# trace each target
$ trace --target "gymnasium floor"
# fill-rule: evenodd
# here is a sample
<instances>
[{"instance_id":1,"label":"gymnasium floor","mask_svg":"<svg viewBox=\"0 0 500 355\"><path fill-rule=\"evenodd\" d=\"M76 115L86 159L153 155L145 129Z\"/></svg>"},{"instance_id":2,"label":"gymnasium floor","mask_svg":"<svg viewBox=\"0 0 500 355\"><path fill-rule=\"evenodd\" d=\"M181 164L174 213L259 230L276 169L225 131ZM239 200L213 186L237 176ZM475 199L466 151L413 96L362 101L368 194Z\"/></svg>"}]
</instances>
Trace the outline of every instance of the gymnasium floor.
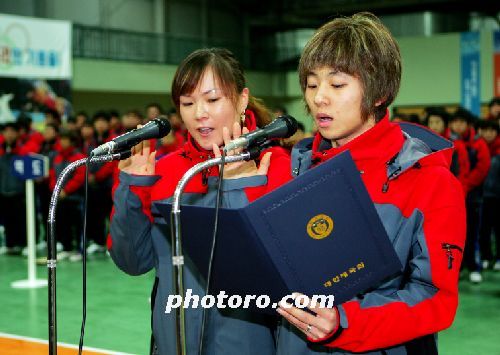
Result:
<instances>
[{"instance_id":1,"label":"gymnasium floor","mask_svg":"<svg viewBox=\"0 0 500 355\"><path fill-rule=\"evenodd\" d=\"M108 257L100 256L88 261L87 300L87 318L85 344L90 350L83 353L92 355L103 354L148 354L150 330L149 306L148 297L154 277L152 273L137 277L131 277L119 271ZM22 257L0 255L0 303L2 307L0 314L0 355L47 354L47 345L42 342L47 339L47 288L28 290L13 289L10 282L27 278L26 259ZM460 305L453 327L439 334L439 344L440 354L448 355L500 355L500 272L487 271L483 274L485 281L479 285L472 285L465 281L460 284ZM59 354L77 354L75 347L79 342L81 317L81 264L62 260L57 266L58 318L58 341L68 346L60 347ZM47 268L44 266L37 266L38 278L47 278Z\"/></svg>"}]
</instances>

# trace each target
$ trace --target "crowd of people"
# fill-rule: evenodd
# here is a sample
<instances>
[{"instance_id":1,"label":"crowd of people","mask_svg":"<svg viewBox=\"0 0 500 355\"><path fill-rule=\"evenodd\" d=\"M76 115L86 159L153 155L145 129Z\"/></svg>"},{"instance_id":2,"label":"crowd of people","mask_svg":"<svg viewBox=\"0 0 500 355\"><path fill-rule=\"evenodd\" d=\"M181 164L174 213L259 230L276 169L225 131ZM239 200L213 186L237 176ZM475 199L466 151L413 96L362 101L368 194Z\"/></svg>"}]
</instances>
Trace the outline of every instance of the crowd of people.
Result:
<instances>
[{"instance_id":1,"label":"crowd of people","mask_svg":"<svg viewBox=\"0 0 500 355\"><path fill-rule=\"evenodd\" d=\"M0 223L3 227L4 241L3 252L13 255L26 254L26 214L19 211L25 211L25 183L12 173L12 162L15 157L32 153L41 154L49 159L49 173L47 178L40 178L35 181L37 228L38 243L43 248L46 233L45 229L50 199L58 177L65 167L77 160L88 157L92 149L159 116L167 116L173 128L169 135L151 142L157 151L157 159L175 150L184 143L186 135L185 129L175 110L167 112L158 103L151 103L146 107L144 116L140 110L131 110L120 116L116 110L100 111L91 116L84 112L80 112L63 121L57 111L50 108L45 109L43 127L40 132L34 128L29 114L21 113L16 120L5 124L0 129ZM81 235L82 225L83 190L85 179L85 167L79 167L70 177L61 190L57 213L57 223L58 259L80 260L82 255ZM101 253L106 252L106 238L108 231L108 223L112 205L111 194L114 178L117 173L116 162L90 164L89 177L88 202L89 206L87 218L90 222L87 231L90 241L87 250L88 254Z\"/></svg>"}]
</instances>

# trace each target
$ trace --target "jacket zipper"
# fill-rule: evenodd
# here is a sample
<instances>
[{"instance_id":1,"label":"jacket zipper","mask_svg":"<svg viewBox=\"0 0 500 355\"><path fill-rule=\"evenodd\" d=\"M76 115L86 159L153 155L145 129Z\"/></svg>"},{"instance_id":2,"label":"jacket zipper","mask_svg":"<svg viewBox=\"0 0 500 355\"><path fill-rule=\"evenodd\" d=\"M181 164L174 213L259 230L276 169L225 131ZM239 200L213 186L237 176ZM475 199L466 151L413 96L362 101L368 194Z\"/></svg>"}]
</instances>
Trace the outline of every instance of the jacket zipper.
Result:
<instances>
[{"instance_id":1,"label":"jacket zipper","mask_svg":"<svg viewBox=\"0 0 500 355\"><path fill-rule=\"evenodd\" d=\"M202 185L206 186L208 183L208 178L210 174L211 170L211 168L207 168L202 171ZM211 159L213 157L209 154L206 159L207 160ZM200 155L200 159L202 159L205 157L201 156Z\"/></svg>"},{"instance_id":2,"label":"jacket zipper","mask_svg":"<svg viewBox=\"0 0 500 355\"><path fill-rule=\"evenodd\" d=\"M397 177L401 170L401 167L398 167L394 172L389 175L386 181L383 185L382 190L383 193L385 193L388 191L389 187L390 180Z\"/></svg>"},{"instance_id":3,"label":"jacket zipper","mask_svg":"<svg viewBox=\"0 0 500 355\"><path fill-rule=\"evenodd\" d=\"M206 186L208 182L208 177L210 173L210 169L209 168L202 170L202 185Z\"/></svg>"},{"instance_id":4,"label":"jacket zipper","mask_svg":"<svg viewBox=\"0 0 500 355\"><path fill-rule=\"evenodd\" d=\"M460 251L460 253L463 253L463 249L456 245L448 243L442 243L442 249L444 249L446 250L446 254L448 258L448 269L452 269L454 257L452 251L454 249Z\"/></svg>"}]
</instances>

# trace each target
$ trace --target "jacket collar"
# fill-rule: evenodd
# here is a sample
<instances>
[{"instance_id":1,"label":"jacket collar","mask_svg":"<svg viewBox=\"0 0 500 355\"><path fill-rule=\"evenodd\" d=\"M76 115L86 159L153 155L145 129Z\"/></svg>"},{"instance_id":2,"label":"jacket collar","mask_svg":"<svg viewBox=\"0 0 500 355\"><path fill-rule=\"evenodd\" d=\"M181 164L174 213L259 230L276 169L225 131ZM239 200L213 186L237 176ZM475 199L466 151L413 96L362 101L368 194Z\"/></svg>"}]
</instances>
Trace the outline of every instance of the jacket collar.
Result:
<instances>
[{"instance_id":1,"label":"jacket collar","mask_svg":"<svg viewBox=\"0 0 500 355\"><path fill-rule=\"evenodd\" d=\"M408 123L391 123L387 115L372 128L343 146L338 148L333 148L330 143L318 134L313 138L307 138L296 145L292 151L292 174L297 175L312 165L320 163L337 155L348 149L358 169L364 172L386 166L387 181L394 179L411 168L432 165L440 165L449 168L451 161L453 144L449 141L422 126Z\"/></svg>"},{"instance_id":2,"label":"jacket collar","mask_svg":"<svg viewBox=\"0 0 500 355\"><path fill-rule=\"evenodd\" d=\"M370 129L346 144L340 147L333 147L329 141L324 139L318 132L314 138L312 149L312 160L313 164L317 164L333 157L347 150L349 150L359 170L368 170L375 166L388 162L395 157L402 147L405 139L400 127L396 124L390 122L388 112L383 119Z\"/></svg>"}]
</instances>

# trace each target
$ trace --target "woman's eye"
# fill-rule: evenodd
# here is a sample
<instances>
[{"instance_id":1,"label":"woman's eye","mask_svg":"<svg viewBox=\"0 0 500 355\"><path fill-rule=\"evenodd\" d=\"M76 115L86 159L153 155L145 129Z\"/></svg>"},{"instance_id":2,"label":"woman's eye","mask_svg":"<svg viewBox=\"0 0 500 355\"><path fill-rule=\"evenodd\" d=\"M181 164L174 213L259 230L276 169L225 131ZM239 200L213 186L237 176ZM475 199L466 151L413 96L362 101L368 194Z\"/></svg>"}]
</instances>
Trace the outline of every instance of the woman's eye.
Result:
<instances>
[{"instance_id":1,"label":"woman's eye","mask_svg":"<svg viewBox=\"0 0 500 355\"><path fill-rule=\"evenodd\" d=\"M345 84L332 84L332 87L337 88L341 88L345 86Z\"/></svg>"},{"instance_id":2,"label":"woman's eye","mask_svg":"<svg viewBox=\"0 0 500 355\"><path fill-rule=\"evenodd\" d=\"M183 102L180 104L184 107L187 107L192 105L192 102Z\"/></svg>"},{"instance_id":3,"label":"woman's eye","mask_svg":"<svg viewBox=\"0 0 500 355\"><path fill-rule=\"evenodd\" d=\"M212 103L217 101L220 99L218 98L210 98L209 97L208 102Z\"/></svg>"},{"instance_id":4,"label":"woman's eye","mask_svg":"<svg viewBox=\"0 0 500 355\"><path fill-rule=\"evenodd\" d=\"M309 89L314 89L318 86L315 84L308 84L307 87Z\"/></svg>"}]
</instances>

